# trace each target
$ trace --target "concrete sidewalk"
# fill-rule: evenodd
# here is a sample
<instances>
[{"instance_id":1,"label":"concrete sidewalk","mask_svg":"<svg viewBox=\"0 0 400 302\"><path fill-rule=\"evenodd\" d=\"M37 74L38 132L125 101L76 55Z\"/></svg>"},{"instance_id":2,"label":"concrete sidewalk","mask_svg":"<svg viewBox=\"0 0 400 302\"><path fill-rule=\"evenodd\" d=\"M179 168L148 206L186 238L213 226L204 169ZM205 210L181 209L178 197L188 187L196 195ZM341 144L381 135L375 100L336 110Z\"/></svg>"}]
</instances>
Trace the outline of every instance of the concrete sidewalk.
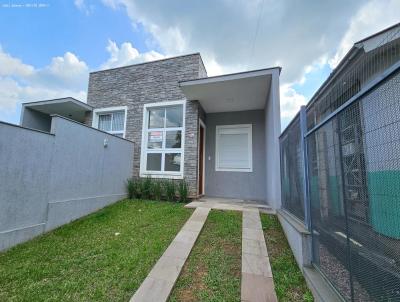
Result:
<instances>
[{"instance_id":1,"label":"concrete sidewalk","mask_svg":"<svg viewBox=\"0 0 400 302\"><path fill-rule=\"evenodd\" d=\"M198 200L191 202L184 207L191 208L196 208L201 207L214 209L219 210L231 210L236 211L253 210L257 210L263 213L271 214L275 214L275 211L269 206L263 203L256 202L256 201L236 199L219 198L211 197L203 197Z\"/></svg>"}]
</instances>

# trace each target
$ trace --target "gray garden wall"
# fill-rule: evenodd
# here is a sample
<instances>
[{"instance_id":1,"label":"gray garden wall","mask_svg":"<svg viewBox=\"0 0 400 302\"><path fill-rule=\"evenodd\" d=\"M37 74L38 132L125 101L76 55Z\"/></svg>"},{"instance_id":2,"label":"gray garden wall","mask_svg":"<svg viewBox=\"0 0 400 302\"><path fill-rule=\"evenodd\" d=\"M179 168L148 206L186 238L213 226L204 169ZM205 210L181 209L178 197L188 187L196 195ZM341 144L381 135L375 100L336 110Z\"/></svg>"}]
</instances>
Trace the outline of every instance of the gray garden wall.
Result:
<instances>
[{"instance_id":1,"label":"gray garden wall","mask_svg":"<svg viewBox=\"0 0 400 302\"><path fill-rule=\"evenodd\" d=\"M129 141L83 125L58 116L52 116L51 133L42 132L0 122L0 251L8 248L94 211L125 197L125 181L132 175L133 157L133 143ZM105 139L108 144L105 148L104 144Z\"/></svg>"}]
</instances>

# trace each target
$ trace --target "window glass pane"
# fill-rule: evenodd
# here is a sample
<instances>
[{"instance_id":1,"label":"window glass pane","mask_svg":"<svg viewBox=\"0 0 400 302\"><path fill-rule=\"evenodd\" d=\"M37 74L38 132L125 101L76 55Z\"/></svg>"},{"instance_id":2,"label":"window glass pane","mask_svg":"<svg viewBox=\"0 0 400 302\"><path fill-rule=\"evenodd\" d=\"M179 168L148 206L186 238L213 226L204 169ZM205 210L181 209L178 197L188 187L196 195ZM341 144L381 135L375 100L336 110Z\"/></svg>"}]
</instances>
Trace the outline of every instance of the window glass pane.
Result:
<instances>
[{"instance_id":1,"label":"window glass pane","mask_svg":"<svg viewBox=\"0 0 400 302\"><path fill-rule=\"evenodd\" d=\"M180 171L181 161L181 154L179 153L166 153L165 156L165 171Z\"/></svg>"},{"instance_id":2,"label":"window glass pane","mask_svg":"<svg viewBox=\"0 0 400 302\"><path fill-rule=\"evenodd\" d=\"M103 131L110 131L111 129L111 114L105 114L103 115L99 115L98 124L98 129L102 130Z\"/></svg>"},{"instance_id":3,"label":"window glass pane","mask_svg":"<svg viewBox=\"0 0 400 302\"><path fill-rule=\"evenodd\" d=\"M148 128L164 128L164 121L165 109L163 108L159 108L155 109L149 109L149 121Z\"/></svg>"},{"instance_id":4,"label":"window glass pane","mask_svg":"<svg viewBox=\"0 0 400 302\"><path fill-rule=\"evenodd\" d=\"M112 123L112 131L123 131L124 129L124 124L125 112L123 111L119 112L115 112L111 114L113 114Z\"/></svg>"},{"instance_id":5,"label":"window glass pane","mask_svg":"<svg viewBox=\"0 0 400 302\"><path fill-rule=\"evenodd\" d=\"M183 123L183 106L176 106L172 107L166 107L166 127L182 127Z\"/></svg>"},{"instance_id":6,"label":"window glass pane","mask_svg":"<svg viewBox=\"0 0 400 302\"><path fill-rule=\"evenodd\" d=\"M150 149L158 149L162 148L163 136L163 132L161 131L149 131L148 134L148 143L147 148Z\"/></svg>"},{"instance_id":7,"label":"window glass pane","mask_svg":"<svg viewBox=\"0 0 400 302\"><path fill-rule=\"evenodd\" d=\"M181 148L181 131L167 131L166 134L166 148Z\"/></svg>"},{"instance_id":8,"label":"window glass pane","mask_svg":"<svg viewBox=\"0 0 400 302\"><path fill-rule=\"evenodd\" d=\"M150 171L161 171L161 158L162 154L160 153L148 153L147 156L147 170Z\"/></svg>"}]
</instances>

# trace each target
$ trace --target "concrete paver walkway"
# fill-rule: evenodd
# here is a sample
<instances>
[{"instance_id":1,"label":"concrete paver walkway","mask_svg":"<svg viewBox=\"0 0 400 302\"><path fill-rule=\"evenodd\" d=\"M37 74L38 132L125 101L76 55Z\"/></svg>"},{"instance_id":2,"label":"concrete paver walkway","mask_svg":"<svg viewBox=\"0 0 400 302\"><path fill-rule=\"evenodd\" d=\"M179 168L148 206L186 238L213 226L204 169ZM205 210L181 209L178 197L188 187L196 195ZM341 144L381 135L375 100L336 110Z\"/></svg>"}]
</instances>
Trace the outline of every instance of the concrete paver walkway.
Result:
<instances>
[{"instance_id":1,"label":"concrete paver walkway","mask_svg":"<svg viewBox=\"0 0 400 302\"><path fill-rule=\"evenodd\" d=\"M241 293L241 302L259 301L262 302L277 301L271 269L266 245L261 223L260 216L258 211L254 211L245 210L243 213L242 251L242 270Z\"/></svg>"},{"instance_id":2,"label":"concrete paver walkway","mask_svg":"<svg viewBox=\"0 0 400 302\"><path fill-rule=\"evenodd\" d=\"M180 273L186 260L188 257L207 218L210 208L200 208L202 207L196 209L192 215L155 265L149 274L131 299L130 302L143 302L152 301L162 302L167 300Z\"/></svg>"},{"instance_id":3,"label":"concrete paver walkway","mask_svg":"<svg viewBox=\"0 0 400 302\"><path fill-rule=\"evenodd\" d=\"M242 268L241 291L241 302L273 302L277 301L271 269L266 245L260 217L260 212L274 214L274 212L268 205L243 200L205 197L197 201L190 203L185 207L196 208L201 207L222 210L230 210L243 211L242 252Z\"/></svg>"},{"instance_id":4,"label":"concrete paver walkway","mask_svg":"<svg viewBox=\"0 0 400 302\"><path fill-rule=\"evenodd\" d=\"M237 199L215 198L211 197L204 197L196 201L194 201L186 205L185 207L190 208L204 207L213 209L222 210L231 210L235 211L252 210L250 209L257 210L257 208L260 212L270 214L275 214L275 212L272 208L267 205L251 201L248 201Z\"/></svg>"},{"instance_id":5,"label":"concrete paver walkway","mask_svg":"<svg viewBox=\"0 0 400 302\"><path fill-rule=\"evenodd\" d=\"M130 302L143 302L152 301L163 302L167 300L207 218L208 214L211 209L243 211L242 250L242 265L241 298L241 302L273 302L277 301L269 259L260 218L260 212L274 213L268 206L241 200L230 200L218 198L203 198L198 201L191 202L184 207L196 209L192 215L158 261L132 298Z\"/></svg>"}]
</instances>

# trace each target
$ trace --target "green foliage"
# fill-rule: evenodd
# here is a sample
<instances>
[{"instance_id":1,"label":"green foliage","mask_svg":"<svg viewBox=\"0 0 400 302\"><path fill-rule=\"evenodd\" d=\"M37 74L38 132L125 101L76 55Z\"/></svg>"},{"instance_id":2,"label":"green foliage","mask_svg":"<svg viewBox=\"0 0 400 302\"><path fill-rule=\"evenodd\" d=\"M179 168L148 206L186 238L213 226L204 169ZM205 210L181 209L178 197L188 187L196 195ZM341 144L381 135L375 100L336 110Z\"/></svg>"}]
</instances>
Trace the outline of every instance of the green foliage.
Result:
<instances>
[{"instance_id":1,"label":"green foliage","mask_svg":"<svg viewBox=\"0 0 400 302\"><path fill-rule=\"evenodd\" d=\"M133 199L134 197L134 189L135 183L134 179L130 178L132 179L128 179L126 183L126 188L127 194L129 199Z\"/></svg>"},{"instance_id":2,"label":"green foliage","mask_svg":"<svg viewBox=\"0 0 400 302\"><path fill-rule=\"evenodd\" d=\"M161 200L163 196L163 188L162 184L160 180L157 180L153 182L153 187L152 185L153 192L153 196L155 200Z\"/></svg>"},{"instance_id":3,"label":"green foliage","mask_svg":"<svg viewBox=\"0 0 400 302\"><path fill-rule=\"evenodd\" d=\"M152 190L153 186L152 179L149 177L146 178L141 180L141 198L144 199L151 199L152 197Z\"/></svg>"},{"instance_id":4,"label":"green foliage","mask_svg":"<svg viewBox=\"0 0 400 302\"><path fill-rule=\"evenodd\" d=\"M184 179L180 181L178 185L179 198L179 202L183 202L184 203L188 201L188 187L187 183Z\"/></svg>"},{"instance_id":5,"label":"green foliage","mask_svg":"<svg viewBox=\"0 0 400 302\"><path fill-rule=\"evenodd\" d=\"M175 183L173 180L165 180L163 184L163 185L165 192L166 199L169 201L175 201L176 196L176 192Z\"/></svg>"},{"instance_id":6,"label":"green foliage","mask_svg":"<svg viewBox=\"0 0 400 302\"><path fill-rule=\"evenodd\" d=\"M141 181L142 180L138 179L131 178L127 180L126 187L127 192L129 200L130 199L139 199L141 196Z\"/></svg>"},{"instance_id":7,"label":"green foliage","mask_svg":"<svg viewBox=\"0 0 400 302\"><path fill-rule=\"evenodd\" d=\"M126 188L128 195L128 199L135 199L158 200L176 201L183 202L188 202L188 197L189 191L187 182L185 180L181 180L178 184L173 180L163 180L148 178L131 178L127 180L126 184Z\"/></svg>"}]
</instances>

